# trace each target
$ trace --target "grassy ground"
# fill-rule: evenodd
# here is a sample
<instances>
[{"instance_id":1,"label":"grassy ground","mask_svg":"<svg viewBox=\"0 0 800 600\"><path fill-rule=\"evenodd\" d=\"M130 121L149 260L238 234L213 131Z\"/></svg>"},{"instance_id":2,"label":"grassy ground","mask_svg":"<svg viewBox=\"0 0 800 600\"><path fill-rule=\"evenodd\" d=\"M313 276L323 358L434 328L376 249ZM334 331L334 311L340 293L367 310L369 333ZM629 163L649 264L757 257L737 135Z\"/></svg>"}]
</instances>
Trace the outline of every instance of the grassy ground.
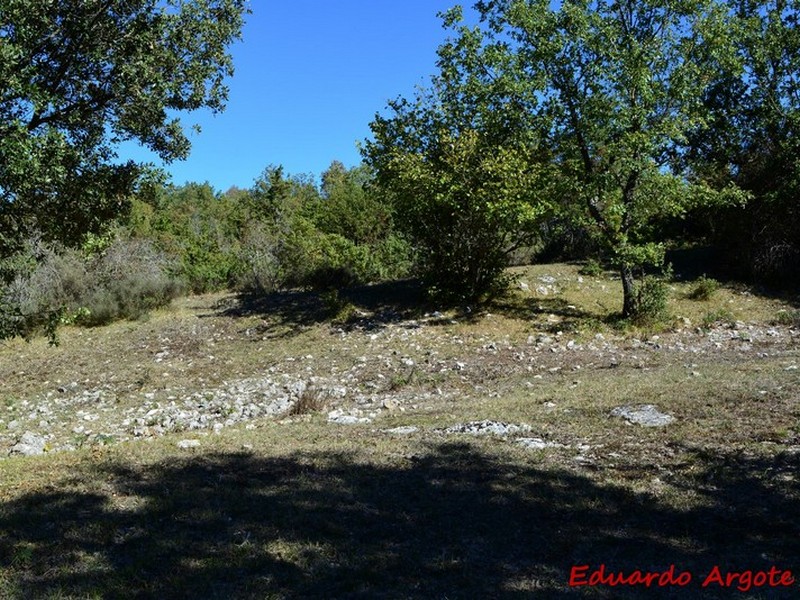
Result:
<instances>
[{"instance_id":1,"label":"grassy ground","mask_svg":"<svg viewBox=\"0 0 800 600\"><path fill-rule=\"evenodd\" d=\"M12 418L33 428L37 403L66 395L58 389L103 390L114 398L114 409L100 416L104 427L144 400L157 402L263 376L346 387L345 397L321 395L300 414L258 419L210 430L89 439L79 450L0 460L0 598L557 598L561 597L796 598L800 585L784 587L700 586L716 565L723 571L800 570L800 345L796 303L763 297L744 289L722 288L708 301L689 300L693 283L674 283L670 292L673 317L666 326L620 331L609 317L620 308L618 285L609 275L582 276L575 265L546 265L515 270L528 287L486 309L437 312L435 306L419 308L411 288L364 289L334 303L297 293L245 303L223 295L187 298L143 321L88 330L66 329L59 349L42 342L6 342L0 350L0 433L10 446L17 431L7 427ZM568 586L573 566L603 566L611 572L682 570L694 576L687 586ZM644 428L609 415L614 406L653 404L676 420L665 428ZM486 419L531 426L528 433L507 437L446 434L448 426ZM49 416L53 439L70 435L92 406L63 403L62 413ZM371 418L369 422L342 426L328 421L329 410ZM529 450L518 438L538 438L546 447ZM401 426L417 428L404 436L387 430ZM182 449L176 444L189 438L198 445ZM331 312L340 312L340 323L329 323Z\"/></svg>"}]
</instances>

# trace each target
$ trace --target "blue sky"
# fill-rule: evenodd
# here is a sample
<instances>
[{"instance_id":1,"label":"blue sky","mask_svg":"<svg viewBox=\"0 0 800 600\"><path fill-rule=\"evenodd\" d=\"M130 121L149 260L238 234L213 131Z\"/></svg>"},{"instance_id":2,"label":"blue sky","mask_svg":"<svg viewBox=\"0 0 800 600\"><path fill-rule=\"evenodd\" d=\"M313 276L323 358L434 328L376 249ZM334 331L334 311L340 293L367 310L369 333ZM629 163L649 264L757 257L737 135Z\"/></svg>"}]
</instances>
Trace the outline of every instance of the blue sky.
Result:
<instances>
[{"instance_id":1,"label":"blue sky","mask_svg":"<svg viewBox=\"0 0 800 600\"><path fill-rule=\"evenodd\" d=\"M458 0L253 0L242 41L232 48L236 73L229 82L230 94L226 112L216 115L196 113L181 117L194 145L189 160L165 166L176 184L208 181L221 192L234 185L247 189L268 164L282 164L287 174L311 173L317 177L335 158L352 167L361 161L355 144L370 134L368 125L377 111L385 111L386 101L399 95L412 96L416 85L425 85L435 71L436 49L448 35L436 14L453 6ZM128 145L120 153L121 157L157 162L156 156ZM202 130L198 136L187 128L197 122Z\"/></svg>"}]
</instances>

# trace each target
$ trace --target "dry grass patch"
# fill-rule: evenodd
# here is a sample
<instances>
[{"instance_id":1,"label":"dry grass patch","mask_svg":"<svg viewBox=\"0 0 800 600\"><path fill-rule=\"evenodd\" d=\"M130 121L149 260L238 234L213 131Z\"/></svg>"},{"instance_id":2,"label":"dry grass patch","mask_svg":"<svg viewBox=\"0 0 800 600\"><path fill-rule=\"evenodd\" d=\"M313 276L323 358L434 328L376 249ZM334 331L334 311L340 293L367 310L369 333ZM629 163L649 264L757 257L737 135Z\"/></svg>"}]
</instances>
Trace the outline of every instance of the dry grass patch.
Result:
<instances>
[{"instance_id":1,"label":"dry grass patch","mask_svg":"<svg viewBox=\"0 0 800 600\"><path fill-rule=\"evenodd\" d=\"M351 323L333 324L318 319L318 301L301 294L273 298L258 310L244 311L228 296L184 298L148 320L88 330L66 329L60 348L11 341L0 349L0 436L13 418L29 428L46 418L36 412L43 398L67 399L72 381L80 390L113 392L108 419L147 402L162 406L196 392L212 396L246 381L268 379L283 387L304 383L293 410L307 417L292 419L253 418L221 427L145 435L145 439L0 461L0 598L285 598L327 598L652 597L654 589L596 588L577 594L566 585L573 564L604 564L618 571L666 569L671 564L695 574L695 583L685 589L657 590L690 598L731 598L731 589L700 589L698 579L716 564L733 569L789 568L800 572L800 479L800 338L789 324L769 325L779 310L795 310L791 305L722 287L706 302L687 299L691 283L672 284L673 313L693 322L668 324L664 330L619 329L609 317L622 302L616 279L581 275L573 265L546 265L516 270L529 285L481 312L410 313L351 300L361 315ZM676 419L664 428L643 428L609 415L614 406L652 404ZM449 426L484 420L529 425L529 432L505 437L443 433ZM59 432L103 422L84 419L100 411L90 396L81 405L64 408ZM725 309L746 328L696 331L705 313ZM337 426L318 413L329 408L370 417L371 422ZM736 597L791 597L797 588L784 593L761 590ZM416 426L417 431L387 433L388 428ZM523 448L519 436L542 442Z\"/></svg>"}]
</instances>

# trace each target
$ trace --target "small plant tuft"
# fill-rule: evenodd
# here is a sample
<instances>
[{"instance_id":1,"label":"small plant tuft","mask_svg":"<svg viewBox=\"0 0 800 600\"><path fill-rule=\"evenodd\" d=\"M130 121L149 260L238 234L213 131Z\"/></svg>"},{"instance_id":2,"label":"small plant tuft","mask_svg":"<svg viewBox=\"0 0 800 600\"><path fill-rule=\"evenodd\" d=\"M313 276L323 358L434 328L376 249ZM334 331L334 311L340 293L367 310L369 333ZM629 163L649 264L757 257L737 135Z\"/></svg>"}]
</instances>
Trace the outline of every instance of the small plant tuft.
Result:
<instances>
[{"instance_id":1,"label":"small plant tuft","mask_svg":"<svg viewBox=\"0 0 800 600\"><path fill-rule=\"evenodd\" d=\"M601 264L598 260L594 259L588 259L584 265L579 269L578 273L584 276L597 277L603 274L604 270Z\"/></svg>"},{"instance_id":2,"label":"small plant tuft","mask_svg":"<svg viewBox=\"0 0 800 600\"><path fill-rule=\"evenodd\" d=\"M792 327L800 327L800 310L780 310L772 321L772 324L777 325L782 325Z\"/></svg>"},{"instance_id":3,"label":"small plant tuft","mask_svg":"<svg viewBox=\"0 0 800 600\"><path fill-rule=\"evenodd\" d=\"M703 301L709 301L719 289L720 285L718 281L703 275L696 282L695 286L688 295L688 298L692 300Z\"/></svg>"},{"instance_id":4,"label":"small plant tuft","mask_svg":"<svg viewBox=\"0 0 800 600\"><path fill-rule=\"evenodd\" d=\"M288 410L286 416L297 416L318 413L326 409L328 400L327 395L320 389L309 386L302 391L297 400Z\"/></svg>"},{"instance_id":5,"label":"small plant tuft","mask_svg":"<svg viewBox=\"0 0 800 600\"><path fill-rule=\"evenodd\" d=\"M703 328L707 329L712 327L719 323L728 324L732 324L736 321L734 315L728 310L724 308L720 308L706 313L702 320L701 325Z\"/></svg>"},{"instance_id":6,"label":"small plant tuft","mask_svg":"<svg viewBox=\"0 0 800 600\"><path fill-rule=\"evenodd\" d=\"M331 289L319 294L324 305L326 313L330 316L331 322L335 324L345 324L351 321L356 315L357 309L347 298L342 296L337 289Z\"/></svg>"}]
</instances>

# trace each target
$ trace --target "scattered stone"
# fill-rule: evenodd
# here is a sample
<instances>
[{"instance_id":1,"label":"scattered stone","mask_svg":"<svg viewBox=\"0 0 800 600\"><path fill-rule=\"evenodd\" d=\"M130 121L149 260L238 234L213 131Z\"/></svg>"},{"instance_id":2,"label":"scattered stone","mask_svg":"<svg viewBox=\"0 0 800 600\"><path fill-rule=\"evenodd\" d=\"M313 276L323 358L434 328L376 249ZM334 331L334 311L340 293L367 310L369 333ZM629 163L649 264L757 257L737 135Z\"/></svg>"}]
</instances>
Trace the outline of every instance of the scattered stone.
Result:
<instances>
[{"instance_id":1,"label":"scattered stone","mask_svg":"<svg viewBox=\"0 0 800 600\"><path fill-rule=\"evenodd\" d=\"M522 281L521 280L518 284L519 289L525 292L529 292L530 291L530 287L529 286L526 282Z\"/></svg>"},{"instance_id":2,"label":"scattered stone","mask_svg":"<svg viewBox=\"0 0 800 600\"><path fill-rule=\"evenodd\" d=\"M381 406L382 408L391 412L397 410L400 406L398 401L394 399L389 398L382 400Z\"/></svg>"},{"instance_id":3,"label":"scattered stone","mask_svg":"<svg viewBox=\"0 0 800 600\"><path fill-rule=\"evenodd\" d=\"M630 423L648 427L656 427L665 426L671 423L676 419L673 416L660 412L654 405L647 405L631 406L627 405L614 408L610 413L612 416L624 418Z\"/></svg>"},{"instance_id":4,"label":"scattered stone","mask_svg":"<svg viewBox=\"0 0 800 600\"><path fill-rule=\"evenodd\" d=\"M493 435L502 436L513 435L530 431L531 426L523 424L512 424L501 422L486 420L484 421L475 421L462 424L458 424L442 430L437 430L447 434Z\"/></svg>"},{"instance_id":5,"label":"scattered stone","mask_svg":"<svg viewBox=\"0 0 800 600\"><path fill-rule=\"evenodd\" d=\"M385 433L396 435L407 435L415 433L419 431L419 428L415 426L401 426L393 428L381 430Z\"/></svg>"},{"instance_id":6,"label":"scattered stone","mask_svg":"<svg viewBox=\"0 0 800 600\"><path fill-rule=\"evenodd\" d=\"M540 450L548 448L564 448L565 445L554 442L549 442L539 438L517 438L517 444L527 449L534 450Z\"/></svg>"},{"instance_id":7,"label":"scattered stone","mask_svg":"<svg viewBox=\"0 0 800 600\"><path fill-rule=\"evenodd\" d=\"M349 414L345 414L338 410L329 413L327 419L329 423L344 425L351 425L371 422L373 420L368 417L362 417Z\"/></svg>"},{"instance_id":8,"label":"scattered stone","mask_svg":"<svg viewBox=\"0 0 800 600\"><path fill-rule=\"evenodd\" d=\"M177 442L177 447L181 449L186 449L198 447L200 446L200 441L195 439L185 439Z\"/></svg>"},{"instance_id":9,"label":"scattered stone","mask_svg":"<svg viewBox=\"0 0 800 600\"><path fill-rule=\"evenodd\" d=\"M16 444L10 449L9 454L12 455L16 454L24 456L31 456L44 454L46 445L46 441L44 437L40 436L28 431L25 431Z\"/></svg>"}]
</instances>

